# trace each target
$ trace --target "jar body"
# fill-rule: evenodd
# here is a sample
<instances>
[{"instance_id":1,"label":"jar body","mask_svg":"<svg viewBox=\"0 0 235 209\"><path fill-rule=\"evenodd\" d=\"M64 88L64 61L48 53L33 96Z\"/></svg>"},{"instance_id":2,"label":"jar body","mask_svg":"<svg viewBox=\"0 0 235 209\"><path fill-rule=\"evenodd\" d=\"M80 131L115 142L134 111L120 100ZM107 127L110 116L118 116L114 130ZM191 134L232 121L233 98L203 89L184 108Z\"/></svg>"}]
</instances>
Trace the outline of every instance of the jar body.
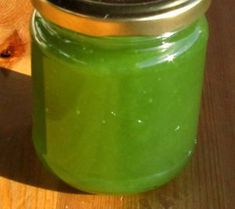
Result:
<instances>
[{"instance_id":1,"label":"jar body","mask_svg":"<svg viewBox=\"0 0 235 209\"><path fill-rule=\"evenodd\" d=\"M202 17L193 24L181 30L154 37L90 37L66 30L47 22L40 15L35 15L32 22L32 68L33 90L33 139L36 150L40 158L49 169L67 183L81 190L94 193L133 193L145 191L159 186L167 182L179 173L189 159L195 145L203 75L204 63L208 32L206 18Z\"/></svg>"}]
</instances>

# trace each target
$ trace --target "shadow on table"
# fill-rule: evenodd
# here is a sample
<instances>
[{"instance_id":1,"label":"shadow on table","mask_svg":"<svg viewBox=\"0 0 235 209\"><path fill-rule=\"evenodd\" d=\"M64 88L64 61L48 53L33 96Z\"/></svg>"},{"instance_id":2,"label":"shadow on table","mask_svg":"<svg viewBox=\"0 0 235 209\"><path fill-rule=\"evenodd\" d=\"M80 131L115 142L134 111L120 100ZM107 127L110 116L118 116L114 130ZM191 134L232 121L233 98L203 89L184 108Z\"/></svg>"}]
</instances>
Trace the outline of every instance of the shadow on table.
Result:
<instances>
[{"instance_id":1,"label":"shadow on table","mask_svg":"<svg viewBox=\"0 0 235 209\"><path fill-rule=\"evenodd\" d=\"M82 193L68 186L46 170L39 161L35 154L31 139L31 128L32 124L31 113L32 108L31 83L31 77L5 69L0 67L0 176L19 182L34 186L52 190L70 193Z\"/></svg>"}]
</instances>

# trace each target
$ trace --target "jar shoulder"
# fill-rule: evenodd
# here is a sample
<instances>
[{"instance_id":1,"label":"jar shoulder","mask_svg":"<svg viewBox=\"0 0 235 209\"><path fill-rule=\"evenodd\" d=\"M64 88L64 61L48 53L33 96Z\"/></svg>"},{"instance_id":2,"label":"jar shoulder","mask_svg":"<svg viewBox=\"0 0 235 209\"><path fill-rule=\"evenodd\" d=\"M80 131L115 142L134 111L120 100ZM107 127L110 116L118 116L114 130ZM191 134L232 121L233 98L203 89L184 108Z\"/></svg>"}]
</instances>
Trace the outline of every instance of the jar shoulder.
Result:
<instances>
[{"instance_id":1,"label":"jar shoulder","mask_svg":"<svg viewBox=\"0 0 235 209\"><path fill-rule=\"evenodd\" d=\"M208 26L206 17L202 17L195 23L181 30L173 32L166 33L159 36L115 37L92 37L79 34L75 32L69 31L53 24L49 23L38 14L34 14L31 26L31 30L33 45L38 47L36 50L40 50L44 53L52 57L61 58L65 61L89 64L92 56L92 63L104 61L113 65L113 63L122 63L121 60L128 62L133 62L134 64L142 60L155 59L155 63L161 63L166 61L170 57L176 57L190 50L200 50L201 48L205 48L208 37Z\"/></svg>"}]
</instances>

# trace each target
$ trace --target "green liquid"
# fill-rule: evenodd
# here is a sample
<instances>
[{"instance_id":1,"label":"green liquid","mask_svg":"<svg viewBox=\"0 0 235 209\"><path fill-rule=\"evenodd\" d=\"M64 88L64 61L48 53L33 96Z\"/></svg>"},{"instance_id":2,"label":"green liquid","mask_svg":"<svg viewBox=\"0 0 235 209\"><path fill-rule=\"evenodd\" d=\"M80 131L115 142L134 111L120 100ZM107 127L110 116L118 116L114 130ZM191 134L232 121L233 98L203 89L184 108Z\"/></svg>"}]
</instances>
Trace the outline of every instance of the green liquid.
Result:
<instances>
[{"instance_id":1,"label":"green liquid","mask_svg":"<svg viewBox=\"0 0 235 209\"><path fill-rule=\"evenodd\" d=\"M180 172L188 160L195 146L205 53L207 38L207 23L204 17L188 28L175 33L157 37L113 37L99 38L84 36L63 29L45 22L41 17L35 16L33 23L32 71L34 98L34 117L33 140L39 157L49 169L67 183L79 189L93 193L132 193L145 191L159 186L167 182Z\"/></svg>"}]
</instances>

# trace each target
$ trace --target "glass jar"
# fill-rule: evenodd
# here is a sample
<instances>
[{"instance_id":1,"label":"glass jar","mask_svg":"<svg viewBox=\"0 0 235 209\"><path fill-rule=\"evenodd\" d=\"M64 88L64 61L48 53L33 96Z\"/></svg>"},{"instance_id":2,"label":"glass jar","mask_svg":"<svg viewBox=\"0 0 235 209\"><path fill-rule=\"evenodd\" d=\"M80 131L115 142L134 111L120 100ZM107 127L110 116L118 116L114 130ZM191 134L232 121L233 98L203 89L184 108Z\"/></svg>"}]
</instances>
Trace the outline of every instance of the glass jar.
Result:
<instances>
[{"instance_id":1,"label":"glass jar","mask_svg":"<svg viewBox=\"0 0 235 209\"><path fill-rule=\"evenodd\" d=\"M209 0L141 1L114 1L108 3L104 1L56 1L32 0L36 10L32 20L32 68L33 90L33 140L38 156L47 168L68 184L81 190L93 193L137 193L158 187L173 178L181 171L192 154L196 141L197 128L203 77L203 72L208 34L207 21L204 14L210 4Z\"/></svg>"}]
</instances>

